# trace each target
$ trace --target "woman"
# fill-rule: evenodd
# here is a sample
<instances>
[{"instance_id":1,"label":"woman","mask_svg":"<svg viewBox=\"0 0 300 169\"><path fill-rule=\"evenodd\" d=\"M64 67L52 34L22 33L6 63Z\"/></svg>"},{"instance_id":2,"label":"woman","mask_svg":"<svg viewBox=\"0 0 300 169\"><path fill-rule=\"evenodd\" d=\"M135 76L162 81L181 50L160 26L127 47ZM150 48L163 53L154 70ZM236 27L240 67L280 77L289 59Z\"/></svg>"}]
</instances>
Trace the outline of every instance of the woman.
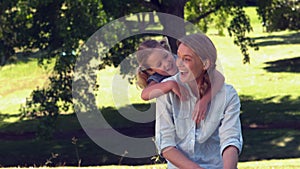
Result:
<instances>
[{"instance_id":1,"label":"woman","mask_svg":"<svg viewBox=\"0 0 300 169\"><path fill-rule=\"evenodd\" d=\"M170 48L168 44L167 40L158 41L154 40L147 40L142 42L138 49L136 56L139 67L137 71L137 83L139 87L143 89L140 97L144 100L149 100L160 96L171 91L175 93L181 100L185 100L185 90L181 87L174 81L168 81L161 83L160 82L165 79L178 73L178 69L176 65L176 61L177 55L170 54ZM221 88L224 84L224 76L217 70L213 72L214 76L214 82L210 89L207 90L210 91L198 100L193 113L193 118L196 123L200 123L200 119L204 119L207 106L210 101Z\"/></svg>"},{"instance_id":2,"label":"woman","mask_svg":"<svg viewBox=\"0 0 300 169\"><path fill-rule=\"evenodd\" d=\"M189 99L184 102L180 101L174 93L170 92L158 98L156 104L156 144L159 152L168 162L168 168L206 168L210 169L231 168L237 168L238 156L241 151L243 142L242 138L241 127L239 116L240 112L240 103L239 98L235 90L232 86L225 84L223 87L211 101L209 112L203 122L198 125L192 120L191 115L197 100L206 94L211 85L209 78L213 80L213 73L216 66L215 62L217 56L215 47L209 38L203 34L193 34L184 37L179 40L177 65L179 70L178 74L165 80L173 80L187 88L189 92Z\"/></svg>"}]
</instances>

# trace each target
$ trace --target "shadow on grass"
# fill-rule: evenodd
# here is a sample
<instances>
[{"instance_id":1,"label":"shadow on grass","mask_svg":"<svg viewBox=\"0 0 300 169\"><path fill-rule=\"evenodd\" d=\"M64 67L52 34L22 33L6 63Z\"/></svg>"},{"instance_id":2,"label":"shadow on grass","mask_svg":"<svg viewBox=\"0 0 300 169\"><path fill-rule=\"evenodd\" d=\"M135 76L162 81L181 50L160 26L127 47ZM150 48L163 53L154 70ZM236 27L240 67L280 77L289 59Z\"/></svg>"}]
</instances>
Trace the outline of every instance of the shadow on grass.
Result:
<instances>
[{"instance_id":1,"label":"shadow on grass","mask_svg":"<svg viewBox=\"0 0 300 169\"><path fill-rule=\"evenodd\" d=\"M244 141L243 150L240 157L240 161L252 161L270 159L280 159L295 158L299 158L300 154L299 146L300 144L300 131L291 129L273 129L244 129L243 132Z\"/></svg>"},{"instance_id":2,"label":"shadow on grass","mask_svg":"<svg viewBox=\"0 0 300 169\"><path fill-rule=\"evenodd\" d=\"M295 58L283 59L278 60L274 61L266 62L264 63L268 65L267 66L263 68L270 72L288 72L299 73L300 71L300 57L293 57Z\"/></svg>"},{"instance_id":3,"label":"shadow on grass","mask_svg":"<svg viewBox=\"0 0 300 169\"><path fill-rule=\"evenodd\" d=\"M253 97L249 96L245 96L240 96L241 102L241 110L242 112L241 117L244 127L253 128L269 128L274 129L281 128L300 129L300 97L297 99L291 99L291 96L287 95L279 98L276 96L271 97L258 100L253 99ZM277 100L276 102L273 100Z\"/></svg>"},{"instance_id":4,"label":"shadow on grass","mask_svg":"<svg viewBox=\"0 0 300 169\"><path fill-rule=\"evenodd\" d=\"M299 147L300 143L300 123L299 125L300 117L300 98L296 99L291 99L289 95L278 98L278 102L271 101L276 98L275 96L259 100L255 100L251 97L247 96L241 96L242 112L241 117L243 126L244 146L240 159L242 161L269 159L280 159L298 157L300 156L300 151Z\"/></svg>"},{"instance_id":5,"label":"shadow on grass","mask_svg":"<svg viewBox=\"0 0 300 169\"><path fill-rule=\"evenodd\" d=\"M109 152L102 148L87 136L78 121L76 114L71 114L67 115L60 115L56 123L56 127L57 129L52 140L40 140L36 139L36 132L35 130L38 124L37 120L26 120L4 125L0 130L0 166L10 167L11 166L65 166L78 166L79 162L81 166L117 165L137 165L152 164L156 163L151 157L139 158L128 158L124 156L116 155ZM122 107L125 113L122 115L114 108L109 107L101 109L101 113L112 127L115 130L126 136L139 138L152 137L154 136L154 121L146 123L136 123L125 118L126 113L130 113L129 111L125 111L129 107ZM135 104L134 107L139 110L143 111L149 109L150 105L148 104ZM104 129L99 131L99 135L103 136L103 139L107 139L106 132L110 132ZM121 145L123 140L119 140ZM75 144L73 139L77 140Z\"/></svg>"},{"instance_id":6,"label":"shadow on grass","mask_svg":"<svg viewBox=\"0 0 300 169\"><path fill-rule=\"evenodd\" d=\"M123 107L118 110L118 111L114 108L110 107L106 108L103 108L101 111L104 117L111 127L115 130L122 134L130 137L141 138L151 137L154 136L155 130L154 132L155 123L154 118L155 120L155 110L153 109L148 109L150 108L150 104L133 104L133 108L139 111L140 111L141 114L136 116L140 116L140 119L144 118L142 113L147 110L149 110L148 113L152 113L149 120L145 119L149 122L142 123L140 122L135 122L127 118L128 117L130 118L132 110L132 107Z\"/></svg>"},{"instance_id":7,"label":"shadow on grass","mask_svg":"<svg viewBox=\"0 0 300 169\"><path fill-rule=\"evenodd\" d=\"M42 57L47 58L49 57L46 51L28 51L24 52L18 52L16 53L12 56L6 61L5 65L16 64L23 63L27 63L33 60L34 59L38 59L39 62L42 66L42 64L46 64L52 62L48 59L44 59L46 60L44 61L41 59ZM0 67L1 69L1 65Z\"/></svg>"},{"instance_id":8,"label":"shadow on grass","mask_svg":"<svg viewBox=\"0 0 300 169\"><path fill-rule=\"evenodd\" d=\"M0 111L0 119L1 123L3 120L15 117L20 117L20 114L2 114Z\"/></svg>"},{"instance_id":9,"label":"shadow on grass","mask_svg":"<svg viewBox=\"0 0 300 169\"><path fill-rule=\"evenodd\" d=\"M57 131L53 140L36 140L34 135L31 137L17 137L17 135L11 135L12 137L4 139L2 134L11 134L15 133L19 130L23 130L30 126L32 127L24 131L18 136L28 133L33 132L33 127L39 124L34 120L22 121L8 125L4 128L0 128L0 166L63 166L78 166L78 162L81 161L81 166L118 165L118 164L127 165L139 165L157 163L151 159L153 157L139 158L128 158L112 154L94 143L85 133L81 127L77 119L76 114L69 115L60 115L57 124ZM271 97L259 100L255 100L251 97L247 96L241 96L242 110L241 118L243 126L244 146L240 159L242 161L269 159L277 159L299 157L300 153L299 147L300 143L300 132L298 123L300 119L300 98L296 99L292 99L288 96L277 98L278 102L271 101L276 97ZM129 137L149 137L154 136L154 122L142 123L137 123L127 119L114 108L109 107L101 109L101 112L110 125L116 130ZM149 104L134 104L135 108L142 111L149 109ZM103 139L107 138L104 132L99 131L99 135L103 135ZM130 107L123 107L120 109L127 109ZM74 138L78 140L74 143Z\"/></svg>"},{"instance_id":10,"label":"shadow on grass","mask_svg":"<svg viewBox=\"0 0 300 169\"><path fill-rule=\"evenodd\" d=\"M252 38L256 41L261 41L255 43L259 46L272 46L276 45L293 44L300 44L300 32L294 32L296 33L292 33L283 35L276 35L264 36Z\"/></svg>"}]
</instances>

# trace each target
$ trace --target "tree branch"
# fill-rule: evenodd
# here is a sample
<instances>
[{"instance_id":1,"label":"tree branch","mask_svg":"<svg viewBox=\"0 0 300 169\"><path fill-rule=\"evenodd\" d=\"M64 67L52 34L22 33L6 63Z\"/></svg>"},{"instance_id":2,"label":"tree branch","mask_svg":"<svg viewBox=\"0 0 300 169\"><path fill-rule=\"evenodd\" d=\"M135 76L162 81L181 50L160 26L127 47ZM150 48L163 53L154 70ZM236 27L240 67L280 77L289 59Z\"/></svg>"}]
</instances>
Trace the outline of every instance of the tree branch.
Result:
<instances>
[{"instance_id":1,"label":"tree branch","mask_svg":"<svg viewBox=\"0 0 300 169\"><path fill-rule=\"evenodd\" d=\"M143 0L136 0L141 4L143 4L141 5L151 9L158 11L160 10L160 4L158 0L151 0L150 2Z\"/></svg>"},{"instance_id":2,"label":"tree branch","mask_svg":"<svg viewBox=\"0 0 300 169\"><path fill-rule=\"evenodd\" d=\"M189 22L194 23L196 23L200 20L206 17L212 13L216 12L217 11L221 8L221 5L217 5L214 9L211 10L204 13L205 14L200 15L194 19L190 20L189 21Z\"/></svg>"}]
</instances>

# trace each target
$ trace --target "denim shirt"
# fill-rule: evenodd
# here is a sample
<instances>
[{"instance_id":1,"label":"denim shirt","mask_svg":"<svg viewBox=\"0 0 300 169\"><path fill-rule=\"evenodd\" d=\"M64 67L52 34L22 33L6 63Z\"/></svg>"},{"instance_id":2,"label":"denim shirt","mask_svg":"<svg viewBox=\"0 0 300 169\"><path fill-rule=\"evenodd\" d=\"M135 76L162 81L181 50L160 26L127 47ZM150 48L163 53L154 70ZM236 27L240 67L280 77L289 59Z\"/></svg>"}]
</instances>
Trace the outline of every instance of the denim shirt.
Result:
<instances>
[{"instance_id":1,"label":"denim shirt","mask_svg":"<svg viewBox=\"0 0 300 169\"><path fill-rule=\"evenodd\" d=\"M173 80L186 88L190 96L188 100L183 102L172 92L170 92L157 98L156 105L156 128L155 141L159 154L166 148L170 146L175 147L183 153L188 158L196 163L201 167L211 169L216 169L223 168L222 153L225 148L230 145L237 147L240 153L242 149L243 140L242 138L241 125L239 116L240 112L240 102L236 91L232 86L225 84L222 88L211 101L210 105L206 114L205 120L201 120L200 125L195 125L195 123L192 119L192 112L196 103L197 99L193 94L189 86L181 82L179 78L179 74L164 80ZM168 161L168 168L177 168L169 162Z\"/></svg>"},{"instance_id":2,"label":"denim shirt","mask_svg":"<svg viewBox=\"0 0 300 169\"><path fill-rule=\"evenodd\" d=\"M164 76L157 73L152 74L154 75L149 76L149 78L147 80L147 84L148 84L153 81L157 83L159 83L163 80L171 76Z\"/></svg>"}]
</instances>

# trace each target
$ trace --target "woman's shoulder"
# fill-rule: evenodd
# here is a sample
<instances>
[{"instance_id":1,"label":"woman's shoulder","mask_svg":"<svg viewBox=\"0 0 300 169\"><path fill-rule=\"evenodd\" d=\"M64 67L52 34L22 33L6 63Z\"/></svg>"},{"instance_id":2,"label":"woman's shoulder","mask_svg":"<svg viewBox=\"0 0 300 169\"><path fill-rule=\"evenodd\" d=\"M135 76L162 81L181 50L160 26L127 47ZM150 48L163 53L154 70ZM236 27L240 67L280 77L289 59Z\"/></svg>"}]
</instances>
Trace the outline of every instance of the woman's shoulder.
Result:
<instances>
[{"instance_id":1,"label":"woman's shoulder","mask_svg":"<svg viewBox=\"0 0 300 169\"><path fill-rule=\"evenodd\" d=\"M217 94L220 95L224 96L227 95L231 95L237 93L237 92L233 86L233 85L225 83L224 83L223 87L219 90Z\"/></svg>"},{"instance_id":2,"label":"woman's shoulder","mask_svg":"<svg viewBox=\"0 0 300 169\"><path fill-rule=\"evenodd\" d=\"M181 82L179 77L179 73L178 73L173 76L168 77L163 80L162 82L168 81L173 80L171 81Z\"/></svg>"},{"instance_id":3,"label":"woman's shoulder","mask_svg":"<svg viewBox=\"0 0 300 169\"><path fill-rule=\"evenodd\" d=\"M234 87L233 85L229 84L224 84L224 88L226 93L226 100L229 101L233 99L235 100L239 100L238 92L237 91Z\"/></svg>"},{"instance_id":4,"label":"woman's shoulder","mask_svg":"<svg viewBox=\"0 0 300 169\"><path fill-rule=\"evenodd\" d=\"M225 83L224 84L224 88L226 91L226 93L237 93L237 92L233 85Z\"/></svg>"}]
</instances>

